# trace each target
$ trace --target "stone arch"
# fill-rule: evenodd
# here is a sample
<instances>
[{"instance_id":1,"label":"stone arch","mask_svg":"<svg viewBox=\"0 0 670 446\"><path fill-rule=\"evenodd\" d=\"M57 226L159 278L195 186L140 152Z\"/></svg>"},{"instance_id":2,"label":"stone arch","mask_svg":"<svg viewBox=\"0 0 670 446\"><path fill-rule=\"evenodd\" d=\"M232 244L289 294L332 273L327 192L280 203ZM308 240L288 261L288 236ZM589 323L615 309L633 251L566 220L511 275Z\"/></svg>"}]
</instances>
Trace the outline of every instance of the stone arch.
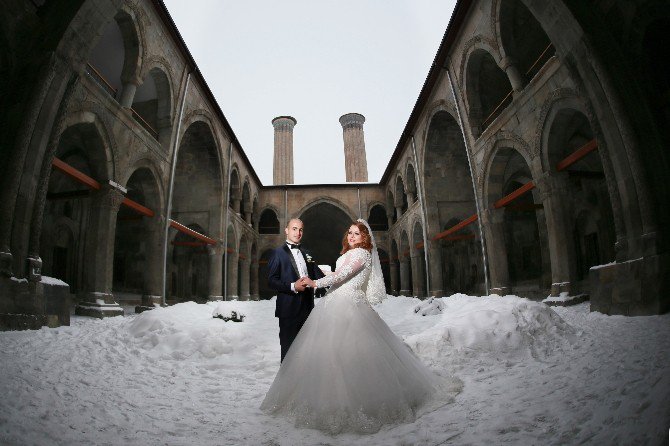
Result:
<instances>
[{"instance_id":1,"label":"stone arch","mask_svg":"<svg viewBox=\"0 0 670 446\"><path fill-rule=\"evenodd\" d=\"M232 166L230 175L231 175L230 181L229 192L229 205L235 212L239 213L241 209L242 190L241 187L242 187L239 172L239 168L236 163Z\"/></svg>"},{"instance_id":2,"label":"stone arch","mask_svg":"<svg viewBox=\"0 0 670 446\"><path fill-rule=\"evenodd\" d=\"M407 211L408 207L408 202L405 190L405 187L402 174L399 172L396 176L395 181L394 206L396 209L396 218L397 220Z\"/></svg>"},{"instance_id":3,"label":"stone arch","mask_svg":"<svg viewBox=\"0 0 670 446\"><path fill-rule=\"evenodd\" d=\"M480 50L487 52L493 57L496 62L499 62L501 58L499 54L497 43L493 38L479 34L469 39L463 46L459 68L459 75L458 80L462 91L466 82L466 69L467 63L473 52Z\"/></svg>"},{"instance_id":4,"label":"stone arch","mask_svg":"<svg viewBox=\"0 0 670 446\"><path fill-rule=\"evenodd\" d=\"M171 238L171 252L168 260L168 272L170 279L170 294L172 302L182 302L191 300L202 301L207 300L208 290L208 253L205 245L196 241L190 236L177 230ZM182 222L185 226L199 233L205 233L205 229L197 223L191 222Z\"/></svg>"},{"instance_id":5,"label":"stone arch","mask_svg":"<svg viewBox=\"0 0 670 446\"><path fill-rule=\"evenodd\" d=\"M89 171L92 177L98 182L103 183L111 179L116 180L116 173L117 167L115 162L116 156L116 148L112 137L112 133L108 128L108 126L98 113L97 107L89 107L90 103L85 103L81 108L72 112L63 120L62 129L58 137L59 145L63 142L64 135L76 128L87 133L81 136L82 140L78 143L83 146L95 146L96 148L94 159L98 167ZM63 148L57 148L55 157L63 156Z\"/></svg>"},{"instance_id":6,"label":"stone arch","mask_svg":"<svg viewBox=\"0 0 670 446\"><path fill-rule=\"evenodd\" d=\"M397 216L395 211L394 200L394 193L393 191L394 189L390 184L386 192L386 199L387 215L390 219L390 224L397 223Z\"/></svg>"},{"instance_id":7,"label":"stone arch","mask_svg":"<svg viewBox=\"0 0 670 446\"><path fill-rule=\"evenodd\" d=\"M299 216L304 214L308 210L313 207L320 204L329 204L337 208L343 212L347 215L350 221L354 221L358 218L356 213L352 212L352 210L345 204L339 200L331 197L321 197L316 199L302 207L295 215Z\"/></svg>"},{"instance_id":8,"label":"stone arch","mask_svg":"<svg viewBox=\"0 0 670 446\"><path fill-rule=\"evenodd\" d=\"M349 212L345 206L332 199L319 199L307 205L297 214L304 224L305 229L302 241L303 244L318 264L329 264L335 271L335 263L338 257L343 237L350 225L356 218L353 213Z\"/></svg>"},{"instance_id":9,"label":"stone arch","mask_svg":"<svg viewBox=\"0 0 670 446\"><path fill-rule=\"evenodd\" d=\"M91 51L88 59L89 63L95 70L88 73L107 91L119 101L123 93L124 85L131 82L137 84L142 63L143 47L140 36L141 36L140 26L134 11L130 8L124 5L107 25L95 47ZM133 92L129 92L131 99Z\"/></svg>"},{"instance_id":10,"label":"stone arch","mask_svg":"<svg viewBox=\"0 0 670 446\"><path fill-rule=\"evenodd\" d=\"M543 149L543 162L546 167L546 176L553 179L546 189L545 194L550 196L549 204L554 207L554 212L560 217L550 226L556 231L560 231L565 234L549 234L558 240L554 245L575 245L566 249L567 253L552 256L552 267L563 262L563 270L570 271L570 278L576 280L572 287L572 291L590 292L590 287L587 280L589 267L615 261L616 224L618 220L614 215L610 191L617 184L607 185L613 181L606 178L606 173L600 153L591 153L558 173L556 168L558 163L577 150L596 138L590 121L577 98L571 98L557 102L548 115L542 139ZM596 228L590 228L582 222L595 221ZM567 226L560 224L568 221Z\"/></svg>"},{"instance_id":11,"label":"stone arch","mask_svg":"<svg viewBox=\"0 0 670 446\"><path fill-rule=\"evenodd\" d=\"M547 245L547 228L543 211L537 207L542 205L537 191L525 193L503 208L495 209L494 203L529 182L535 180L526 157L518 150L503 143L499 143L494 152L488 169L484 202L489 211L486 218L487 242L489 246L492 282L494 289L511 286L515 293L530 297L539 297L549 289L551 271Z\"/></svg>"},{"instance_id":12,"label":"stone arch","mask_svg":"<svg viewBox=\"0 0 670 446\"><path fill-rule=\"evenodd\" d=\"M123 170L123 174L119 179L119 184L127 185L132 175L139 169L145 169L149 171L152 177L156 179L157 189L157 203L152 207L147 204L140 202L140 204L148 207L156 213L156 215L161 215L163 211L165 202L164 179L164 174L159 166L154 159L144 157L135 161L127 168Z\"/></svg>"},{"instance_id":13,"label":"stone arch","mask_svg":"<svg viewBox=\"0 0 670 446\"><path fill-rule=\"evenodd\" d=\"M125 184L127 190L126 197L150 209L156 214L152 217L141 215L129 207L121 206L117 214L116 221L113 277L112 284L117 299L129 293L135 295L132 299L137 304L142 303L147 304L160 303L159 297L162 293L160 282L162 261L162 252L163 228L160 218L163 200L161 194L160 182L153 171L147 167L137 167L132 173ZM145 302L139 302L141 296L155 296L151 298L144 298Z\"/></svg>"},{"instance_id":14,"label":"stone arch","mask_svg":"<svg viewBox=\"0 0 670 446\"><path fill-rule=\"evenodd\" d=\"M200 215L200 225L206 228L208 236L215 238L219 238L222 225L222 211L223 195L221 166L218 147L212 128L206 121L197 120L189 125L185 131L180 141L176 162L172 206L172 212L178 221L180 213Z\"/></svg>"},{"instance_id":15,"label":"stone arch","mask_svg":"<svg viewBox=\"0 0 670 446\"><path fill-rule=\"evenodd\" d=\"M405 173L406 183L405 185L408 197L408 201L413 203L417 196L417 183L414 165L410 162L408 162L405 168Z\"/></svg>"},{"instance_id":16,"label":"stone arch","mask_svg":"<svg viewBox=\"0 0 670 446\"><path fill-rule=\"evenodd\" d=\"M512 88L508 76L500 67L493 54L478 47L468 54L464 81L465 87L464 91L467 105L468 118L471 128L472 135L477 138L512 101Z\"/></svg>"},{"instance_id":17,"label":"stone arch","mask_svg":"<svg viewBox=\"0 0 670 446\"><path fill-rule=\"evenodd\" d=\"M252 210L251 205L252 205L251 198L251 194L249 182L249 178L246 176L243 182L241 200L240 215L247 223L251 223L251 214Z\"/></svg>"},{"instance_id":18,"label":"stone arch","mask_svg":"<svg viewBox=\"0 0 670 446\"><path fill-rule=\"evenodd\" d=\"M152 62L142 77L142 82L138 87L133 98L132 108L134 117L153 137L161 142L164 146L168 145L170 140L173 116L173 86L167 70L161 65Z\"/></svg>"},{"instance_id":19,"label":"stone arch","mask_svg":"<svg viewBox=\"0 0 670 446\"><path fill-rule=\"evenodd\" d=\"M368 215L367 219L368 223L373 231L385 231L389 229L386 209L383 203L379 202L374 202L369 204L368 209L367 215Z\"/></svg>"},{"instance_id":20,"label":"stone arch","mask_svg":"<svg viewBox=\"0 0 670 446\"><path fill-rule=\"evenodd\" d=\"M514 88L522 87L540 70L543 65L556 52L547 47L552 43L539 22L521 0L495 0L492 5L492 21L498 46L501 56L502 64L506 69L513 86L517 77L519 85Z\"/></svg>"},{"instance_id":21,"label":"stone arch","mask_svg":"<svg viewBox=\"0 0 670 446\"><path fill-rule=\"evenodd\" d=\"M281 234L281 227L278 217L278 211L276 207L271 205L267 205L260 214L258 232L261 234Z\"/></svg>"}]
</instances>

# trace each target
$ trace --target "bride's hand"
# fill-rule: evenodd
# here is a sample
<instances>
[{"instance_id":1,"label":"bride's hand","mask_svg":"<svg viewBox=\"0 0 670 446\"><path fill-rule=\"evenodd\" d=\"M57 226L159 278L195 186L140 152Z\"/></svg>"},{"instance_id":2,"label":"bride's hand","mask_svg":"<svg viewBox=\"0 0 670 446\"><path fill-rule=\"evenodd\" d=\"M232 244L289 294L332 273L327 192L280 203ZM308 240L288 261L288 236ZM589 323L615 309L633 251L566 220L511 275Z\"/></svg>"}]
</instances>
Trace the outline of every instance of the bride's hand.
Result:
<instances>
[{"instance_id":1,"label":"bride's hand","mask_svg":"<svg viewBox=\"0 0 670 446\"><path fill-rule=\"evenodd\" d=\"M302 280L305 285L310 287L312 288L316 288L316 284L315 281L314 281L308 277L304 277Z\"/></svg>"}]
</instances>

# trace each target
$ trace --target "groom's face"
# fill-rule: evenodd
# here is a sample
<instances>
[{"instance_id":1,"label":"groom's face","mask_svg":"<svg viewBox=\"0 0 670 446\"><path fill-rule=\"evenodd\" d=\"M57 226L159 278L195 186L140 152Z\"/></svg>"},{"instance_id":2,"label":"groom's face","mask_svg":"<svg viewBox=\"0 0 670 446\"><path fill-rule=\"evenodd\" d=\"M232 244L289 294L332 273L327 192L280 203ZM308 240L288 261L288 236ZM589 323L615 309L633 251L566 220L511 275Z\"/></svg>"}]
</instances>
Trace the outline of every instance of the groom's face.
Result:
<instances>
[{"instance_id":1,"label":"groom's face","mask_svg":"<svg viewBox=\"0 0 670 446\"><path fill-rule=\"evenodd\" d=\"M303 235L303 225L302 220L292 219L289 223L285 229L285 232L288 240L293 243L299 243Z\"/></svg>"}]
</instances>

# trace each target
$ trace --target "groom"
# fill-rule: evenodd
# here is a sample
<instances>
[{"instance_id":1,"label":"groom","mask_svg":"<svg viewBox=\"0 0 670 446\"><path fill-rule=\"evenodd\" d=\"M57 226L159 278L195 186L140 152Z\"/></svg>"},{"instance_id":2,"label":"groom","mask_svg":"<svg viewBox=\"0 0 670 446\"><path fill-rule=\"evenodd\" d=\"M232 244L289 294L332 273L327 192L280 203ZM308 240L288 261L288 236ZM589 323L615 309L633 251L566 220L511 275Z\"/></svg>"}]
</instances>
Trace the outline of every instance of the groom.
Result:
<instances>
[{"instance_id":1,"label":"groom","mask_svg":"<svg viewBox=\"0 0 670 446\"><path fill-rule=\"evenodd\" d=\"M286 239L285 243L273 251L268 263L268 281L269 287L277 292L277 296L275 316L279 318L279 334L281 349L281 360L283 360L291 345L310 313L314 305L314 290L306 286L302 279L308 277L315 280L324 276L320 269L305 254L299 245L303 235L303 222L299 219L293 217L288 223L285 229Z\"/></svg>"}]
</instances>

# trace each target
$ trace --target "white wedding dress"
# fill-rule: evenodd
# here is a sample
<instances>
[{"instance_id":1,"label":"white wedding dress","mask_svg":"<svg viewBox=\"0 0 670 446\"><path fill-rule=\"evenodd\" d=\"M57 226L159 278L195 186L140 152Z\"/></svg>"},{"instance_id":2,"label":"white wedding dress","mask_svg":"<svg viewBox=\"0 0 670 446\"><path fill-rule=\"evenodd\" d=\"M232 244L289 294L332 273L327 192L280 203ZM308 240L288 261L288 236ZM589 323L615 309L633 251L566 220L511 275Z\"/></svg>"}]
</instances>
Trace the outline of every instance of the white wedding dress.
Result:
<instances>
[{"instance_id":1,"label":"white wedding dress","mask_svg":"<svg viewBox=\"0 0 670 446\"><path fill-rule=\"evenodd\" d=\"M386 294L381 281L382 290L368 290L372 259L371 253L361 248L355 248L342 255L337 261L335 273L318 280L317 287L331 286L329 292L313 310L289 350L261 406L265 413L284 415L294 419L296 426L320 429L332 434L348 431L366 433L377 432L382 425L414 420L417 409L434 397L441 385L437 378L424 366L405 343L394 334L369 303L370 295Z\"/></svg>"}]
</instances>

